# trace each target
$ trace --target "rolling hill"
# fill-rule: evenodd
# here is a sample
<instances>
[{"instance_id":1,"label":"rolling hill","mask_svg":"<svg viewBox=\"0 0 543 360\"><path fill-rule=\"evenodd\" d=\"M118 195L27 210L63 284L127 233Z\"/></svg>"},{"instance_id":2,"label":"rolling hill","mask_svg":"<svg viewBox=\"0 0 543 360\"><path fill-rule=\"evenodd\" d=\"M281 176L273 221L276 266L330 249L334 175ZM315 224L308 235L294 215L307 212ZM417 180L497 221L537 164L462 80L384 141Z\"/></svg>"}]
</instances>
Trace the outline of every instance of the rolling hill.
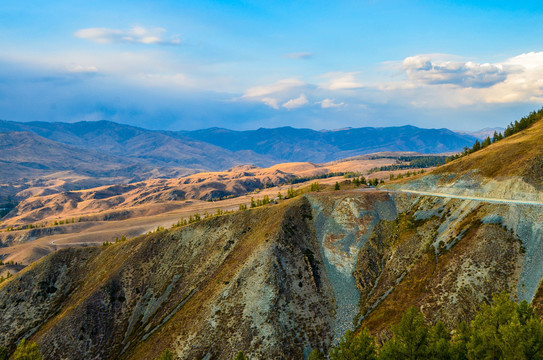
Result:
<instances>
[{"instance_id":1,"label":"rolling hill","mask_svg":"<svg viewBox=\"0 0 543 360\"><path fill-rule=\"evenodd\" d=\"M65 191L76 190L109 184L134 182L157 177L177 177L195 172L191 169L177 167L155 166L151 163L138 159L119 156L65 144L45 138L30 132L0 132L0 152L3 156L0 160L0 199L9 196L15 196L19 198L25 198L36 195L45 195Z\"/></svg>"},{"instance_id":2,"label":"rolling hill","mask_svg":"<svg viewBox=\"0 0 543 360\"><path fill-rule=\"evenodd\" d=\"M21 199L34 195L48 194L71 190L160 178L173 178L201 171L221 171L240 165L251 165L266 167L279 163L304 161L322 163L379 151L411 151L425 153L457 151L473 142L474 138L468 135L460 135L445 129L422 129L410 126L393 128L366 128L335 131L317 131L306 129L282 128L239 132L222 129L210 129L190 132L182 131L155 131L106 121L68 123L0 121L0 146L2 150L4 167L0 172L0 201L9 196Z\"/></svg>"}]
</instances>

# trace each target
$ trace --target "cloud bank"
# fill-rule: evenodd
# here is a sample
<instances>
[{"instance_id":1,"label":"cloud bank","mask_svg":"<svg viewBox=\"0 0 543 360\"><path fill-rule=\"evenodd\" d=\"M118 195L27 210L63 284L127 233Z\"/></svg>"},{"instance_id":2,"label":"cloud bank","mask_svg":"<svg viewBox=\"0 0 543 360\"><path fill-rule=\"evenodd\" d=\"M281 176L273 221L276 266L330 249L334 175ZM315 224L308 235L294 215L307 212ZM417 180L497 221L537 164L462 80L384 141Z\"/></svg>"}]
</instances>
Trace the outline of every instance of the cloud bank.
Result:
<instances>
[{"instance_id":1,"label":"cloud bank","mask_svg":"<svg viewBox=\"0 0 543 360\"><path fill-rule=\"evenodd\" d=\"M409 57L402 61L403 68L408 78L412 81L428 84L450 84L465 87L483 88L490 87L501 82L506 81L508 74L514 70L502 64L493 64L485 63L481 64L473 62L454 62L450 61L442 62L433 62L428 56L418 55L417 56Z\"/></svg>"}]
</instances>

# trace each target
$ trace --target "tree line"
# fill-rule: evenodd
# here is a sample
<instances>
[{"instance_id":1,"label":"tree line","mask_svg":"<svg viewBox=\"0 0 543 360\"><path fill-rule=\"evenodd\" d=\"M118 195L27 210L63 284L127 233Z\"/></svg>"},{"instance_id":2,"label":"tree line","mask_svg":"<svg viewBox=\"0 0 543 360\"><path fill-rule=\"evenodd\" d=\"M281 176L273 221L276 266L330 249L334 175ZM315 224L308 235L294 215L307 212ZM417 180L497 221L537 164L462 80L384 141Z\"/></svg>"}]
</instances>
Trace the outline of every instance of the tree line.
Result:
<instances>
[{"instance_id":1,"label":"tree line","mask_svg":"<svg viewBox=\"0 0 543 360\"><path fill-rule=\"evenodd\" d=\"M399 164L388 165L374 168L369 171L370 174L375 172L382 171L393 171L409 169L413 169L435 167L445 164L447 157L445 156L402 156L398 158Z\"/></svg>"},{"instance_id":2,"label":"tree line","mask_svg":"<svg viewBox=\"0 0 543 360\"><path fill-rule=\"evenodd\" d=\"M515 134L529 127L536 122L543 118L543 108L536 111L533 111L528 115L516 121L510 123L504 131L503 134L495 131L492 138L487 136L483 141L476 140L471 148L467 147L464 148L463 152L449 157L447 158L447 162L451 161L470 154L486 147L493 143Z\"/></svg>"}]
</instances>

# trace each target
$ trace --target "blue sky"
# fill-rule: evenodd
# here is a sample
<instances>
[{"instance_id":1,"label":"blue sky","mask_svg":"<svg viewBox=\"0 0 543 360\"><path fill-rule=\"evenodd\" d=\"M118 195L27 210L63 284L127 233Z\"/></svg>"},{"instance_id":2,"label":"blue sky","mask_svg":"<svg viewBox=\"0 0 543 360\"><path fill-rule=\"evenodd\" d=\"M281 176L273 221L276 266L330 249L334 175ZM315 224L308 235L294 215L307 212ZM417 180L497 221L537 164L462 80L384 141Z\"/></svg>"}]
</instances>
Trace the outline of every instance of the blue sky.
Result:
<instances>
[{"instance_id":1,"label":"blue sky","mask_svg":"<svg viewBox=\"0 0 543 360\"><path fill-rule=\"evenodd\" d=\"M505 125L543 104L543 9L537 1L388 1L384 0L332 1L44 1L21 1L3 0L0 7L0 118L19 121L73 121L106 119L156 129L194 129L215 126L237 129L284 126L334 129L346 127L411 125L471 130Z\"/></svg>"}]
</instances>

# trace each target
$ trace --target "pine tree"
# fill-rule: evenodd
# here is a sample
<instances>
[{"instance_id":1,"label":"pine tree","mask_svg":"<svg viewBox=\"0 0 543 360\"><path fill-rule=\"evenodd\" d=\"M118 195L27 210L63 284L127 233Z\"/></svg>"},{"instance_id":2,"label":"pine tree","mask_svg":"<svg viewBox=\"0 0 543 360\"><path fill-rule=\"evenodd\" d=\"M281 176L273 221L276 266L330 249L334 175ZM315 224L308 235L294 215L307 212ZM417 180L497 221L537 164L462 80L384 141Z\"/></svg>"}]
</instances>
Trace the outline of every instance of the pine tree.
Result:
<instances>
[{"instance_id":1,"label":"pine tree","mask_svg":"<svg viewBox=\"0 0 543 360\"><path fill-rule=\"evenodd\" d=\"M525 301L518 304L510 299L509 295L505 291L493 296L492 304L483 304L480 311L472 322L470 339L467 346L469 359L496 358L510 359L523 358L529 359L538 358L543 358L543 323L530 305Z\"/></svg>"},{"instance_id":2,"label":"pine tree","mask_svg":"<svg viewBox=\"0 0 543 360\"><path fill-rule=\"evenodd\" d=\"M398 325L392 326L393 338L384 344L381 350L380 359L410 360L423 359L427 358L429 353L428 340L429 331L425 323L423 314L418 310L411 306L402 317Z\"/></svg>"},{"instance_id":3,"label":"pine tree","mask_svg":"<svg viewBox=\"0 0 543 360\"><path fill-rule=\"evenodd\" d=\"M444 360L451 359L451 355L450 340L451 338L450 333L445 327L441 321L438 321L434 326L430 328L428 338L429 355L433 359L437 359Z\"/></svg>"},{"instance_id":4,"label":"pine tree","mask_svg":"<svg viewBox=\"0 0 543 360\"><path fill-rule=\"evenodd\" d=\"M357 335L349 329L341 339L338 345L332 348L329 357L330 360L377 360L376 351L376 346L374 337L370 335L369 331L365 328L361 333Z\"/></svg>"},{"instance_id":5,"label":"pine tree","mask_svg":"<svg viewBox=\"0 0 543 360\"><path fill-rule=\"evenodd\" d=\"M334 186L334 190L340 190L340 186L338 182L336 182Z\"/></svg>"}]
</instances>

